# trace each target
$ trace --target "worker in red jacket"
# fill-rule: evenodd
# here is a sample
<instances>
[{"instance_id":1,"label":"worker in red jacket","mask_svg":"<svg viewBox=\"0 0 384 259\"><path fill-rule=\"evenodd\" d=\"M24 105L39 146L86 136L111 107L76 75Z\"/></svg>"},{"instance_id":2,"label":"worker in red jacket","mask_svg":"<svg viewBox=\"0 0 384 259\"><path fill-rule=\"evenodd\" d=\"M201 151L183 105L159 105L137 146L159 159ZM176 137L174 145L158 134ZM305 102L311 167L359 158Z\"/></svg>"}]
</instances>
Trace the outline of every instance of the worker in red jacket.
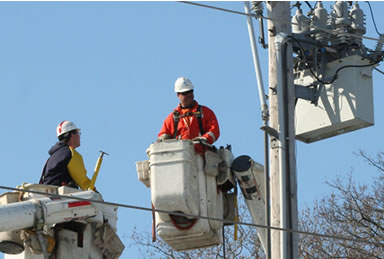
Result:
<instances>
[{"instance_id":1,"label":"worker in red jacket","mask_svg":"<svg viewBox=\"0 0 384 259\"><path fill-rule=\"evenodd\" d=\"M194 98L194 87L191 81L185 77L181 77L176 80L174 88L180 103L176 109L165 119L161 130L158 135L158 140L173 139L171 138L182 139L190 139L196 141L212 144L219 138L220 132L217 118L212 110L205 106L199 105L197 101ZM201 145L195 145L195 151L203 155L204 151L204 147Z\"/></svg>"}]
</instances>

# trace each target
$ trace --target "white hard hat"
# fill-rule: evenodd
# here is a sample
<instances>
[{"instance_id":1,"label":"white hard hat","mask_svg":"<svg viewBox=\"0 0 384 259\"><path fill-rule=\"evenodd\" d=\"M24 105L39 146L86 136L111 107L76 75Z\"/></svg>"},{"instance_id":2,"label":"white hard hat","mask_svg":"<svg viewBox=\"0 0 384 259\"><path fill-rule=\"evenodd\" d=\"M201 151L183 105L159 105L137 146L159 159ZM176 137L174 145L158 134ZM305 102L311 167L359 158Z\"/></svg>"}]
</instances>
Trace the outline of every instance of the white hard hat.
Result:
<instances>
[{"instance_id":1,"label":"white hard hat","mask_svg":"<svg viewBox=\"0 0 384 259\"><path fill-rule=\"evenodd\" d=\"M188 78L184 77L179 77L175 82L174 88L176 93L186 92L187 91L195 89L192 83Z\"/></svg>"},{"instance_id":2,"label":"white hard hat","mask_svg":"<svg viewBox=\"0 0 384 259\"><path fill-rule=\"evenodd\" d=\"M66 120L64 120L58 125L56 130L57 134L57 138L58 137L70 131L75 130L79 130L73 122Z\"/></svg>"}]
</instances>

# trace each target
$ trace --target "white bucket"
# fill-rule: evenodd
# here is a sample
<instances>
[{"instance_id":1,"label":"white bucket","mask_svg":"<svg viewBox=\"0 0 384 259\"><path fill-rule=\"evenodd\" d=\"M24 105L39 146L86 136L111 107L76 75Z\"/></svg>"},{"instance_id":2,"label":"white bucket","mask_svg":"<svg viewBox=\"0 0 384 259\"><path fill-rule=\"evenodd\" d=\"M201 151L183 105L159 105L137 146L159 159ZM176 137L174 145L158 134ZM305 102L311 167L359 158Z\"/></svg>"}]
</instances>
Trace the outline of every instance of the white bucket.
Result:
<instances>
[{"instance_id":1,"label":"white bucket","mask_svg":"<svg viewBox=\"0 0 384 259\"><path fill-rule=\"evenodd\" d=\"M192 142L189 140L170 140L152 144L148 150L148 154L150 158L151 184L151 196L153 205L157 209L171 211L180 211L187 214L195 215L199 215L199 197L198 182L196 160L197 159Z\"/></svg>"}]
</instances>

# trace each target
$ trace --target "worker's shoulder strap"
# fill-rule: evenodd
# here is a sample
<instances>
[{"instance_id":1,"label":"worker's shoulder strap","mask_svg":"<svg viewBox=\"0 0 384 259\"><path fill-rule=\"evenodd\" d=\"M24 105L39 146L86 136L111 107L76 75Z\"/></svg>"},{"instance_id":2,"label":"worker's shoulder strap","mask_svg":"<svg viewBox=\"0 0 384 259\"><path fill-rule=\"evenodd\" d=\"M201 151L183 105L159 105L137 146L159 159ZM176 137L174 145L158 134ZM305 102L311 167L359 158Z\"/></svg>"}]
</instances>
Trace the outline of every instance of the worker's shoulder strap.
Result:
<instances>
[{"instance_id":1,"label":"worker's shoulder strap","mask_svg":"<svg viewBox=\"0 0 384 259\"><path fill-rule=\"evenodd\" d=\"M180 115L180 113L178 110L174 110L173 114L174 124L174 131L173 138L176 138L177 134L177 127L180 120L180 118L186 117L188 116L195 115L198 120L201 136L202 134L203 136L204 132L202 120L203 115L202 111L202 107L203 106L199 105L196 112L188 112L184 114Z\"/></svg>"},{"instance_id":2,"label":"worker's shoulder strap","mask_svg":"<svg viewBox=\"0 0 384 259\"><path fill-rule=\"evenodd\" d=\"M178 110L174 110L173 114L174 128L173 138L176 138L177 134L177 130L178 124L180 120L180 112Z\"/></svg>"},{"instance_id":3,"label":"worker's shoulder strap","mask_svg":"<svg viewBox=\"0 0 384 259\"><path fill-rule=\"evenodd\" d=\"M202 115L203 117L202 110L202 106L199 105L198 108L198 110L195 115L197 117L199 125L201 136L204 134L204 130L202 120Z\"/></svg>"}]
</instances>

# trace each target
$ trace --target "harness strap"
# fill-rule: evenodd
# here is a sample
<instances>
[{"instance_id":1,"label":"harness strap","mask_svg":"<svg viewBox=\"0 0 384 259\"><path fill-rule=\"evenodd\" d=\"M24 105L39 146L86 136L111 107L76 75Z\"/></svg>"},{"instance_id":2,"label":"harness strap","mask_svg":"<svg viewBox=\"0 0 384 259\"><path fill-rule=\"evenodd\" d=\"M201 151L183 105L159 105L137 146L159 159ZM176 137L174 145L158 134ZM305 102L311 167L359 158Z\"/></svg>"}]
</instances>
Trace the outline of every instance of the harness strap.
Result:
<instances>
[{"instance_id":1,"label":"harness strap","mask_svg":"<svg viewBox=\"0 0 384 259\"><path fill-rule=\"evenodd\" d=\"M203 124L202 123L202 114L201 107L199 104L198 108L198 112L196 112L195 116L197 117L199 125L201 136L204 134Z\"/></svg>"},{"instance_id":2,"label":"harness strap","mask_svg":"<svg viewBox=\"0 0 384 259\"><path fill-rule=\"evenodd\" d=\"M173 113L174 125L174 129L173 138L176 138L177 134L177 129L180 118L187 117L193 115L195 115L198 120L200 132L202 136L204 133L203 125L202 120L202 110L200 105L199 104L198 109L196 112L188 112L182 115L180 115L180 112L176 110L175 109Z\"/></svg>"},{"instance_id":3,"label":"harness strap","mask_svg":"<svg viewBox=\"0 0 384 259\"><path fill-rule=\"evenodd\" d=\"M177 130L178 124L180 120L180 112L176 110L173 112L174 126L174 131L173 138L176 138L177 134Z\"/></svg>"}]
</instances>

